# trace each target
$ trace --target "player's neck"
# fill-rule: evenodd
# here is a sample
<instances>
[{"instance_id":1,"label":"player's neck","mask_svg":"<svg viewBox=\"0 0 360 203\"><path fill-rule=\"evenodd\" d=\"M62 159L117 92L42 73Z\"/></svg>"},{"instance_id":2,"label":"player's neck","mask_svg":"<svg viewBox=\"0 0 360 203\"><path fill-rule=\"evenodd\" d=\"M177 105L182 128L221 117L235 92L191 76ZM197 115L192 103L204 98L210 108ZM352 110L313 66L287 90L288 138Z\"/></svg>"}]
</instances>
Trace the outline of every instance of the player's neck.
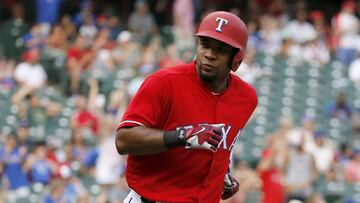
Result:
<instances>
[{"instance_id":1,"label":"player's neck","mask_svg":"<svg viewBox=\"0 0 360 203\"><path fill-rule=\"evenodd\" d=\"M211 90L213 94L219 94L226 90L228 86L228 77L223 80L218 80L211 82L205 82L205 85Z\"/></svg>"}]
</instances>

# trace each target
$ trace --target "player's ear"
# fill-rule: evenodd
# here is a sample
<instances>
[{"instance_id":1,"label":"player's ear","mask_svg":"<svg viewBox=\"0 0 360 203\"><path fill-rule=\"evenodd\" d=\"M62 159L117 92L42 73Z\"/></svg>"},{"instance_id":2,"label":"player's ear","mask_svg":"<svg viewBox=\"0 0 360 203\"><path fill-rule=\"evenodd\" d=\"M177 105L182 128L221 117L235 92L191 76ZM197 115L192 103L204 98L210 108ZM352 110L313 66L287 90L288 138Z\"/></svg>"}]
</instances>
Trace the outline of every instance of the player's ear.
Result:
<instances>
[{"instance_id":1,"label":"player's ear","mask_svg":"<svg viewBox=\"0 0 360 203\"><path fill-rule=\"evenodd\" d=\"M197 47L199 45L201 40L200 37L196 36L195 37Z\"/></svg>"},{"instance_id":2,"label":"player's ear","mask_svg":"<svg viewBox=\"0 0 360 203\"><path fill-rule=\"evenodd\" d=\"M229 61L230 69L234 64L233 65L234 62L234 58L237 53L238 53L239 49L235 48L233 48L233 49L230 56L230 63ZM240 65L242 61L242 60L238 62L238 65Z\"/></svg>"}]
</instances>

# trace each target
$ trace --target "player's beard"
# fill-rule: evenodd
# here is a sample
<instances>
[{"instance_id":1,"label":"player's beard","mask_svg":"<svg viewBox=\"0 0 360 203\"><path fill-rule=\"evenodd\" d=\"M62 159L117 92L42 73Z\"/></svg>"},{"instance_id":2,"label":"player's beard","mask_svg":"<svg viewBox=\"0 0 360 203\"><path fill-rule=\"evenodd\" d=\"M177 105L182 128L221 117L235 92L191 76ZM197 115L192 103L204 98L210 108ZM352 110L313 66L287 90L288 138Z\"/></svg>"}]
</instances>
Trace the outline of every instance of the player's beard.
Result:
<instances>
[{"instance_id":1,"label":"player's beard","mask_svg":"<svg viewBox=\"0 0 360 203\"><path fill-rule=\"evenodd\" d=\"M203 70L202 69L200 63L197 69L199 75L202 81L203 80L205 82L209 83L214 82L218 77L218 73L219 75L218 71L215 71L211 73L206 72Z\"/></svg>"},{"instance_id":2,"label":"player's beard","mask_svg":"<svg viewBox=\"0 0 360 203\"><path fill-rule=\"evenodd\" d=\"M209 83L214 82L217 78L217 74L214 74L210 75L205 73L200 69L198 70L200 78L205 82Z\"/></svg>"}]
</instances>

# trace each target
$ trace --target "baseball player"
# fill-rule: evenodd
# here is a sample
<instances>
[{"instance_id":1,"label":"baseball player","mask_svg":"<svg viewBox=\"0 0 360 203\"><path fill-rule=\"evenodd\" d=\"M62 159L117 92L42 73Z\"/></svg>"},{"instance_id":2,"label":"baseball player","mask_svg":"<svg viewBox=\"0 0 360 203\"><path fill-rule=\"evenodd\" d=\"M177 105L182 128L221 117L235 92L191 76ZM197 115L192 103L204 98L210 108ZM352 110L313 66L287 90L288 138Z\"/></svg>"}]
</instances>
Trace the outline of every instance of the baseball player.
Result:
<instances>
[{"instance_id":1,"label":"baseball player","mask_svg":"<svg viewBox=\"0 0 360 203\"><path fill-rule=\"evenodd\" d=\"M243 21L232 13L218 11L209 14L203 19L195 35L197 42L197 53L195 62L157 71L146 79L130 103L117 130L116 145L119 154L129 154L127 162L126 175L127 181L131 191L124 201L126 203L155 202L184 202L218 203L221 199L227 199L237 192L239 185L229 172L230 156L233 146L257 104L257 98L255 90L249 85L231 73L237 69L243 58L247 40L247 29Z\"/></svg>"}]
</instances>

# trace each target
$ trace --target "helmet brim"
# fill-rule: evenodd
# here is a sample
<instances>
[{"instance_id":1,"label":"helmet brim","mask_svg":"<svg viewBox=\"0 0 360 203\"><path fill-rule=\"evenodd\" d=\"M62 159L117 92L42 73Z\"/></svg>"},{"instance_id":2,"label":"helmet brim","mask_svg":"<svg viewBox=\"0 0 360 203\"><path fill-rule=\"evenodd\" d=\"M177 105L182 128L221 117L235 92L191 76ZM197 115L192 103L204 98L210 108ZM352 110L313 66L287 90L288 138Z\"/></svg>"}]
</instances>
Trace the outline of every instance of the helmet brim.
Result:
<instances>
[{"instance_id":1,"label":"helmet brim","mask_svg":"<svg viewBox=\"0 0 360 203\"><path fill-rule=\"evenodd\" d=\"M212 38L225 43L235 48L240 49L241 49L240 43L239 45L236 41L235 41L229 37L223 34L216 31L202 31L194 34L194 36L205 37L207 37Z\"/></svg>"}]
</instances>

